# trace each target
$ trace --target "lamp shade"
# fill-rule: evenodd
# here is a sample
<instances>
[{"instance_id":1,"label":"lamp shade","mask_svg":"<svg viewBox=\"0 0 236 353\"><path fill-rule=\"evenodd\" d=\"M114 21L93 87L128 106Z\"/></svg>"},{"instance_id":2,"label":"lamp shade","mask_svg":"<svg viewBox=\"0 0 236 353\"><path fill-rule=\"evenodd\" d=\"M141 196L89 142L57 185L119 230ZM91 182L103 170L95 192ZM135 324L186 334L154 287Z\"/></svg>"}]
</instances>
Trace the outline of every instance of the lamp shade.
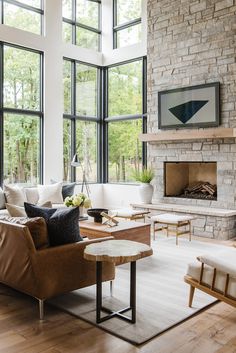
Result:
<instances>
[{"instance_id":1,"label":"lamp shade","mask_svg":"<svg viewBox=\"0 0 236 353\"><path fill-rule=\"evenodd\" d=\"M79 161L77 154L75 154L71 162L71 166L75 167L79 167L81 164Z\"/></svg>"}]
</instances>

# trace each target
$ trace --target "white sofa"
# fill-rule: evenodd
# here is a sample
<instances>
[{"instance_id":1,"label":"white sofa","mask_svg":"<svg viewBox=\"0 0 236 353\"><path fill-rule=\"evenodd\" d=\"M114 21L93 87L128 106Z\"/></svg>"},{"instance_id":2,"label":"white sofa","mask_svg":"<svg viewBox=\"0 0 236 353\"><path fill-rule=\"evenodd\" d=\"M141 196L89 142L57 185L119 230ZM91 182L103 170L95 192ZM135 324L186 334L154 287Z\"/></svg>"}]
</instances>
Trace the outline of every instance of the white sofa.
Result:
<instances>
[{"instance_id":1,"label":"white sofa","mask_svg":"<svg viewBox=\"0 0 236 353\"><path fill-rule=\"evenodd\" d=\"M39 198L38 188L36 187L27 187L23 188L26 200L26 202L28 202L32 204L38 204ZM3 190L0 187L0 216L9 216L9 214L7 210L5 205L7 201ZM65 207L65 206L62 202L60 203L52 203L52 207L57 207L55 208L61 207ZM50 201L52 200L47 200Z\"/></svg>"}]
</instances>

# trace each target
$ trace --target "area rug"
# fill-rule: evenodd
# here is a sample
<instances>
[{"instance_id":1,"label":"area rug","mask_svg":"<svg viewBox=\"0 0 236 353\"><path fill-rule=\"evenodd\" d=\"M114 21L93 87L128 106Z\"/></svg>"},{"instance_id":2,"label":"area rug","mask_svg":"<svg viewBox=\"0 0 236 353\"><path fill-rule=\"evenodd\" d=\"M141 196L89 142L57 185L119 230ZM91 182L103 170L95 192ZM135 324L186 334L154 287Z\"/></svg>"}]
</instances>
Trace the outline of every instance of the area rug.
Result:
<instances>
[{"instance_id":1,"label":"area rug","mask_svg":"<svg viewBox=\"0 0 236 353\"><path fill-rule=\"evenodd\" d=\"M194 241L190 242L183 238L179 239L179 246L175 246L175 239L171 237L167 238L162 237L152 243L153 252L153 256L137 261L137 320L136 324L131 324L117 318L113 318L98 325L95 323L95 286L78 290L55 298L49 302L61 309L105 330L112 334L121 338L133 344L138 345L142 344L194 315L204 308L215 302L214 298L196 289L192 308L188 308L188 302L189 286L184 282L183 278L186 272L187 264L195 260L198 255L208 252L214 252L221 249L223 246L204 242ZM120 309L126 307L129 301L129 264L116 267L116 277L114 283L114 292L111 298L109 294L109 283L103 283L103 302L104 306L114 309Z\"/></svg>"}]
</instances>

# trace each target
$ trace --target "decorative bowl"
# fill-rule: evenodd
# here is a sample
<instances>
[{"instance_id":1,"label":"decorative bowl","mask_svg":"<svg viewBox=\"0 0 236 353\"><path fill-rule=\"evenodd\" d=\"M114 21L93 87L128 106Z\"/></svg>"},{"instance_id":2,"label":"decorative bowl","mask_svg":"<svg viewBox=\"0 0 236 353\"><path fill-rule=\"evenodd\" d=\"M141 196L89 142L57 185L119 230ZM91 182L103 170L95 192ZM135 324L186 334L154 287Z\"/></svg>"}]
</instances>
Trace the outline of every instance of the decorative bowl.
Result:
<instances>
[{"instance_id":1,"label":"decorative bowl","mask_svg":"<svg viewBox=\"0 0 236 353\"><path fill-rule=\"evenodd\" d=\"M91 208L87 210L87 213L89 216L94 218L94 222L101 223L102 223L102 218L101 213L104 212L108 214L108 209L102 208Z\"/></svg>"}]
</instances>

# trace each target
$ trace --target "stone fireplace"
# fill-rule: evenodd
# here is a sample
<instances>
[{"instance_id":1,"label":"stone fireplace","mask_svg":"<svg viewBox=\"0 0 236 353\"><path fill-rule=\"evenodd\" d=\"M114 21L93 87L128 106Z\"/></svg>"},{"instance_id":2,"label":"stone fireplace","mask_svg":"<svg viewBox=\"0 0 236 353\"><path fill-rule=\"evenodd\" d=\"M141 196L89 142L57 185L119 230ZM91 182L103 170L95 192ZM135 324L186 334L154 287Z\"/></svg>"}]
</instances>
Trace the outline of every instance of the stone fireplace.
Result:
<instances>
[{"instance_id":1,"label":"stone fireplace","mask_svg":"<svg viewBox=\"0 0 236 353\"><path fill-rule=\"evenodd\" d=\"M169 197L175 197L195 199L212 200L217 200L217 162L164 162L164 196Z\"/></svg>"}]
</instances>

